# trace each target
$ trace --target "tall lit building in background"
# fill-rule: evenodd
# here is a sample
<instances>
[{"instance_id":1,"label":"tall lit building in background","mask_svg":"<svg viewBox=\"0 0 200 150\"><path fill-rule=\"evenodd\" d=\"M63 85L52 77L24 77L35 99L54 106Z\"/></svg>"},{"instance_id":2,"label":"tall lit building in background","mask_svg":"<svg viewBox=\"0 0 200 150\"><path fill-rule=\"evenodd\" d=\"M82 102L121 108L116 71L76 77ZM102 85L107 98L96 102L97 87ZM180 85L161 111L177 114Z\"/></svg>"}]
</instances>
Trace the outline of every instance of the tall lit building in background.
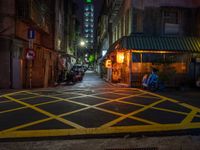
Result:
<instances>
[{"instance_id":1,"label":"tall lit building in background","mask_svg":"<svg viewBox=\"0 0 200 150\"><path fill-rule=\"evenodd\" d=\"M83 26L84 32L84 36L86 44L86 48L91 49L93 49L94 39L94 11L93 0L83 0L85 1L84 12L84 28Z\"/></svg>"}]
</instances>

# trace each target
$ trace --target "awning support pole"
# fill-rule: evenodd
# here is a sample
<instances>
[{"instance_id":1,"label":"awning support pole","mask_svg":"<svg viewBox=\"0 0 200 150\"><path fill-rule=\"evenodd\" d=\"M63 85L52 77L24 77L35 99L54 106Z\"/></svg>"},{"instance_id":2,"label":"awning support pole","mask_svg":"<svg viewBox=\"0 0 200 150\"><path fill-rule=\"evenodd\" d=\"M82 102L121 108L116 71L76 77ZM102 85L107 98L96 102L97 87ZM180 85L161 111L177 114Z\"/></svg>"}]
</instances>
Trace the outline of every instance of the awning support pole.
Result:
<instances>
[{"instance_id":1,"label":"awning support pole","mask_svg":"<svg viewBox=\"0 0 200 150\"><path fill-rule=\"evenodd\" d=\"M132 87L132 50L130 50L130 54L129 65L129 75L130 73L129 78L129 87Z\"/></svg>"}]
</instances>

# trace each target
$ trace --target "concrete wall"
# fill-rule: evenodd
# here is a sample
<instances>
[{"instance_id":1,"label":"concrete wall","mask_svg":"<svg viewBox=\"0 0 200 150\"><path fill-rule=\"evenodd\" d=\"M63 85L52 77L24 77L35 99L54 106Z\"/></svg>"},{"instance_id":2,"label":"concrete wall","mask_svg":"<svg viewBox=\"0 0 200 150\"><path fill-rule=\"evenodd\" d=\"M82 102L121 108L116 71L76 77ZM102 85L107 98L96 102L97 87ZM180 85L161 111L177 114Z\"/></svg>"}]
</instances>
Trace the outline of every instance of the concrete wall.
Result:
<instances>
[{"instance_id":1,"label":"concrete wall","mask_svg":"<svg viewBox=\"0 0 200 150\"><path fill-rule=\"evenodd\" d=\"M11 84L11 79L10 75L11 69L10 71L11 66L10 61L10 54L11 44L11 40L5 39L0 38L0 47L1 45L0 52L0 88L6 88L4 89L10 88Z\"/></svg>"},{"instance_id":2,"label":"concrete wall","mask_svg":"<svg viewBox=\"0 0 200 150\"><path fill-rule=\"evenodd\" d=\"M184 36L196 36L198 35L196 31L198 23L196 22L199 20L199 16L197 15L197 11L198 11L197 7L200 3L194 3L193 1L189 0L172 0L174 1L168 0L133 0L132 7L133 7L132 12L133 17L132 18L132 32L135 34L142 33L142 34L154 36L165 35L165 30L164 25L165 27L164 20L164 11L176 11L178 14L178 18L179 32L175 35ZM138 19L139 17L141 21L142 19L142 24L140 23L143 27L142 32L138 31Z\"/></svg>"}]
</instances>

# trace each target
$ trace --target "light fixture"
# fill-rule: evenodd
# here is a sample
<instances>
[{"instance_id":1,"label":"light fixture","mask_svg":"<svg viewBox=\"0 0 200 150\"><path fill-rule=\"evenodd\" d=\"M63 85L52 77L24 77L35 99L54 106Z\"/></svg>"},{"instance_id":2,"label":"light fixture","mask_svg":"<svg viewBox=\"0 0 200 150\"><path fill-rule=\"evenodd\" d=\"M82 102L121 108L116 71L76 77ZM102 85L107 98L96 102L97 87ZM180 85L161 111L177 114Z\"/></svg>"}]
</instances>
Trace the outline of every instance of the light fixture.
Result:
<instances>
[{"instance_id":1,"label":"light fixture","mask_svg":"<svg viewBox=\"0 0 200 150\"><path fill-rule=\"evenodd\" d=\"M83 46L81 47L85 46L85 42L83 40L80 42L80 46Z\"/></svg>"},{"instance_id":2,"label":"light fixture","mask_svg":"<svg viewBox=\"0 0 200 150\"><path fill-rule=\"evenodd\" d=\"M117 52L117 63L123 63L124 61L124 52Z\"/></svg>"}]
</instances>

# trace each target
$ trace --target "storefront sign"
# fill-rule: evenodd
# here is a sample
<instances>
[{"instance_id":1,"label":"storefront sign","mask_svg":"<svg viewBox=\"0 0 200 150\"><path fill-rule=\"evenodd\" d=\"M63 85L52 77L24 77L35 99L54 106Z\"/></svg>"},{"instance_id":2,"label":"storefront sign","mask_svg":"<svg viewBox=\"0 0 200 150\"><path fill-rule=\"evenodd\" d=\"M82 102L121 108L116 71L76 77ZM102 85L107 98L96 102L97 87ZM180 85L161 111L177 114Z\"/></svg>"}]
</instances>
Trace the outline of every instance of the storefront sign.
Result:
<instances>
[{"instance_id":1,"label":"storefront sign","mask_svg":"<svg viewBox=\"0 0 200 150\"><path fill-rule=\"evenodd\" d=\"M107 61L106 59L106 68L112 68L112 62L109 58Z\"/></svg>"},{"instance_id":2,"label":"storefront sign","mask_svg":"<svg viewBox=\"0 0 200 150\"><path fill-rule=\"evenodd\" d=\"M28 39L35 39L35 30L31 28L29 28L28 31Z\"/></svg>"}]
</instances>

